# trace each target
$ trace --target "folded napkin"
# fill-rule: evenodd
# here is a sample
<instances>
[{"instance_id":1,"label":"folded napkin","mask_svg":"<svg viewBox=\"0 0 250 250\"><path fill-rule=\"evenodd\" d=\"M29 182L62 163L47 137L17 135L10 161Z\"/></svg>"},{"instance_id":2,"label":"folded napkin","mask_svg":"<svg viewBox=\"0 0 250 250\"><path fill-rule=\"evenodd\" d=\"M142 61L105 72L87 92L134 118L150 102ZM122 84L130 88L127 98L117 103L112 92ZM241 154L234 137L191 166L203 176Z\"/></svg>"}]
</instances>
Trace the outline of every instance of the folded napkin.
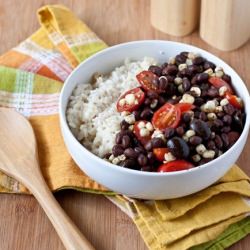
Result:
<instances>
[{"instance_id":1,"label":"folded napkin","mask_svg":"<svg viewBox=\"0 0 250 250\"><path fill-rule=\"evenodd\" d=\"M161 201L141 201L117 195L103 187L83 174L73 161L67 152L60 133L58 115L58 99L62 84L74 67L91 55L107 46L104 42L97 37L88 27L71 13L66 7L56 5L42 7L38 12L38 18L42 27L30 37L20 44L0 57L0 106L14 108L29 119L34 129L37 140L40 165L44 176L52 191L69 188L87 192L104 194L133 219L149 249L175 249L182 250L190 248L195 250L206 249L223 249L238 241L250 232L250 220L247 216L250 211L249 199L250 195L249 178L235 165L222 179L212 186L198 193L183 198ZM25 187L12 178L0 173L0 192L13 193L29 193Z\"/></svg>"}]
</instances>

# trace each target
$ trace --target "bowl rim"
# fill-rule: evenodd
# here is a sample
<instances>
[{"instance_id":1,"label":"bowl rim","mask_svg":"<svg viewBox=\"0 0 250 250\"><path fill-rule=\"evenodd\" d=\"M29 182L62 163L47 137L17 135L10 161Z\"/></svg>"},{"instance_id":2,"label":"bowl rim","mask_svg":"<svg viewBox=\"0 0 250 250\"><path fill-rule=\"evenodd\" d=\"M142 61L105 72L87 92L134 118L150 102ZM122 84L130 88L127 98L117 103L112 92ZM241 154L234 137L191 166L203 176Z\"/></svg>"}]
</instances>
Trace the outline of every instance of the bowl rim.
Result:
<instances>
[{"instance_id":1,"label":"bowl rim","mask_svg":"<svg viewBox=\"0 0 250 250\"><path fill-rule=\"evenodd\" d=\"M189 44L172 41L164 40L137 40L118 44L108 47L96 53L85 60L78 65L70 74L65 81L61 90L59 100L59 112L60 122L61 128L64 128L72 141L79 150L84 152L88 154L90 158L116 171L120 171L122 173L144 176L156 176L160 177L169 176L183 175L194 172L198 171L201 169L206 168L213 167L213 165L227 157L242 141L247 135L249 130L250 122L250 99L248 90L244 82L235 70L223 60L211 53L205 50L195 46ZM192 51L199 50L199 53L206 53L215 58L226 65L240 80L238 84L242 85L244 92L248 93L247 103L244 103L245 111L247 110L245 124L242 132L240 136L234 145L220 156L214 159L209 162L196 167L185 170L170 172L149 172L131 169L121 167L111 163L101 158L90 151L83 146L76 138L71 131L66 120L66 112L67 104L65 110L63 108L63 98L66 86L70 82L71 78L82 66L84 64L91 60L95 60L97 58L101 55L107 53L112 50L121 49L128 46L142 44L150 44L154 43L156 44L165 43L177 46L183 46L187 47Z\"/></svg>"}]
</instances>

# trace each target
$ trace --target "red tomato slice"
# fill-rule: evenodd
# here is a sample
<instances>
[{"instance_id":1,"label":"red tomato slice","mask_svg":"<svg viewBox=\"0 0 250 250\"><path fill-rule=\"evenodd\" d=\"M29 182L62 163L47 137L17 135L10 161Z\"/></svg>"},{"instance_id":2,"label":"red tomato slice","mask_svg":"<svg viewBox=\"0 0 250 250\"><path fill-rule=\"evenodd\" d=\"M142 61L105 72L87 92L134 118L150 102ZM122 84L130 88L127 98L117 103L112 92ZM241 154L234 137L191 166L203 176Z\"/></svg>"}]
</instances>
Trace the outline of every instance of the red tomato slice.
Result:
<instances>
[{"instance_id":1,"label":"red tomato slice","mask_svg":"<svg viewBox=\"0 0 250 250\"><path fill-rule=\"evenodd\" d=\"M155 128L158 129L162 130L166 128L170 127L174 128L178 126L179 122L180 122L181 112L180 108L173 105L169 103L166 103L154 113L152 120L152 123Z\"/></svg>"},{"instance_id":2,"label":"red tomato slice","mask_svg":"<svg viewBox=\"0 0 250 250\"><path fill-rule=\"evenodd\" d=\"M226 97L231 105L232 105L236 108L241 109L243 106L242 102L240 102L237 98L237 96L229 94L228 92L226 95Z\"/></svg>"},{"instance_id":3,"label":"red tomato slice","mask_svg":"<svg viewBox=\"0 0 250 250\"><path fill-rule=\"evenodd\" d=\"M154 79L156 81L158 80L158 76L153 73L150 71L143 71L136 75L136 77L138 81L141 85L144 90L149 91L161 92L153 83Z\"/></svg>"},{"instance_id":4,"label":"red tomato slice","mask_svg":"<svg viewBox=\"0 0 250 250\"><path fill-rule=\"evenodd\" d=\"M166 148L154 148L153 150L154 156L155 154L156 159L162 162L163 162L164 159L164 155L170 151Z\"/></svg>"},{"instance_id":5,"label":"red tomato slice","mask_svg":"<svg viewBox=\"0 0 250 250\"><path fill-rule=\"evenodd\" d=\"M192 163L182 160L177 160L173 161L163 164L158 168L157 172L169 172L185 170L189 169L193 167L194 167Z\"/></svg>"},{"instance_id":6,"label":"red tomato slice","mask_svg":"<svg viewBox=\"0 0 250 250\"><path fill-rule=\"evenodd\" d=\"M139 87L130 90L126 92L120 96L117 102L117 108L118 112L127 111L131 112L138 109L139 106L144 102L145 96L144 92ZM134 103L130 104L126 102L125 97L130 94L133 94L134 96ZM124 101L121 101L122 100Z\"/></svg>"},{"instance_id":7,"label":"red tomato slice","mask_svg":"<svg viewBox=\"0 0 250 250\"><path fill-rule=\"evenodd\" d=\"M178 104L174 105L180 109L181 113L189 111L195 108L196 107L192 104L188 103L176 103Z\"/></svg>"},{"instance_id":8,"label":"red tomato slice","mask_svg":"<svg viewBox=\"0 0 250 250\"><path fill-rule=\"evenodd\" d=\"M222 79L218 77L210 77L208 80L214 87L219 88L223 86L227 87L228 91L226 92L229 92L231 94L233 93L232 89L228 83Z\"/></svg>"},{"instance_id":9,"label":"red tomato slice","mask_svg":"<svg viewBox=\"0 0 250 250\"><path fill-rule=\"evenodd\" d=\"M141 145L145 145L148 141L149 142L151 138L152 132L150 132L150 134L146 136L141 136L140 129L138 126L139 123L142 122L146 123L149 122L145 120L142 120L135 122L133 131L138 140L143 144Z\"/></svg>"}]
</instances>

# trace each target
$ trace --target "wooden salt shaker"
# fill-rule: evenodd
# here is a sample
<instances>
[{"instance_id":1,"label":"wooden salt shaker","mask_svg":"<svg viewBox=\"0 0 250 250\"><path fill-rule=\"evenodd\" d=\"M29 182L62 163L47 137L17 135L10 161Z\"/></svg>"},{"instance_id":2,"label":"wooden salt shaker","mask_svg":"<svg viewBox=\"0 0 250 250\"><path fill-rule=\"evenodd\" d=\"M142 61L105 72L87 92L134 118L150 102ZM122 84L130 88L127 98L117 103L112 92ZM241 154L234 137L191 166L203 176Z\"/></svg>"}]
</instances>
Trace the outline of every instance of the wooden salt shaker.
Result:
<instances>
[{"instance_id":1,"label":"wooden salt shaker","mask_svg":"<svg viewBox=\"0 0 250 250\"><path fill-rule=\"evenodd\" d=\"M250 37L250 0L202 0L201 5L200 32L201 38L209 44L221 50L227 51L236 49L245 43Z\"/></svg>"},{"instance_id":2,"label":"wooden salt shaker","mask_svg":"<svg viewBox=\"0 0 250 250\"><path fill-rule=\"evenodd\" d=\"M184 36L190 34L197 26L199 17L200 5L200 0L151 0L151 24L157 29L165 33L176 36Z\"/></svg>"}]
</instances>

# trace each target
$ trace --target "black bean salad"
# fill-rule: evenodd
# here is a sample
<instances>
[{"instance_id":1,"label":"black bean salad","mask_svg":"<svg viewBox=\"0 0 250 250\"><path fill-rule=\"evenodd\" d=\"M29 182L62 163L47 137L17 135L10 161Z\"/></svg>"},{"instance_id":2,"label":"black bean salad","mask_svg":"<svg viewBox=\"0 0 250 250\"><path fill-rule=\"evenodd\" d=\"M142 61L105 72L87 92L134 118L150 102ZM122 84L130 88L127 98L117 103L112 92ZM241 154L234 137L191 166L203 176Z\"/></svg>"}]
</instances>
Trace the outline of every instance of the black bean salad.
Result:
<instances>
[{"instance_id":1,"label":"black bean salad","mask_svg":"<svg viewBox=\"0 0 250 250\"><path fill-rule=\"evenodd\" d=\"M245 117L242 100L236 95L231 84L231 77L224 73L223 69L202 57L191 52L183 52L160 66L151 65L147 71L140 72L136 77L141 86L130 90L120 96L117 102L117 110L124 118L120 125L121 130L116 136L116 143L112 149L112 153L106 155L105 159L122 167L143 171L166 172L184 170L207 163L224 153L237 141L244 127Z\"/></svg>"}]
</instances>

